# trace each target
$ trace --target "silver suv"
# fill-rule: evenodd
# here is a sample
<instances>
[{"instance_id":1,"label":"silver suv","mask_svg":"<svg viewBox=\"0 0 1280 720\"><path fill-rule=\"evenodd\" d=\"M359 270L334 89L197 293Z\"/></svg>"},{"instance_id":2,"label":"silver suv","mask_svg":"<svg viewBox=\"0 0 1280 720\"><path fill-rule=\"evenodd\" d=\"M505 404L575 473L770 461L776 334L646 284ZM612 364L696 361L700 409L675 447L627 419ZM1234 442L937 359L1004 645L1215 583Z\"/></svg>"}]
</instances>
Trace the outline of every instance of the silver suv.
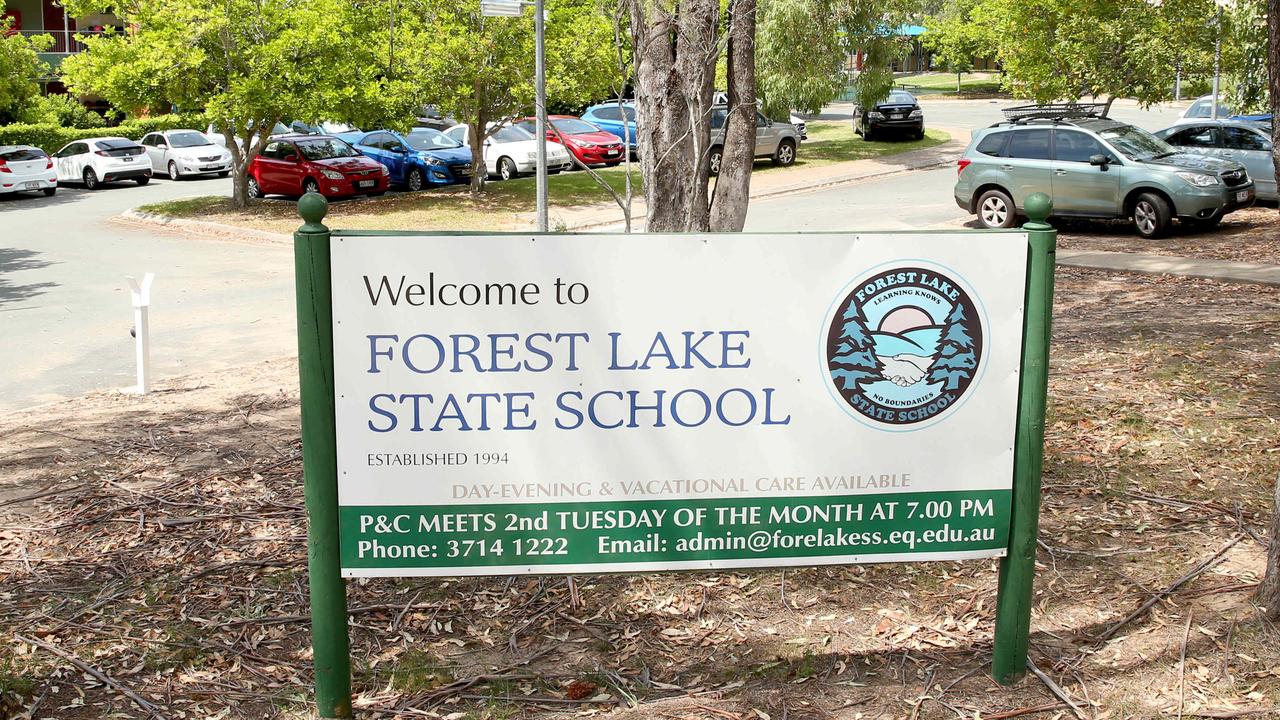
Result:
<instances>
[{"instance_id":1,"label":"silver suv","mask_svg":"<svg viewBox=\"0 0 1280 720\"><path fill-rule=\"evenodd\" d=\"M1041 118L1031 117L997 124L976 132L958 164L958 178L953 192L957 205L976 215L986 228L1012 228L1027 196L1041 191L1053 198L1053 215L1104 218L1132 218L1139 234L1150 239L1166 234L1176 216L1180 222L1202 227L1213 227L1228 213L1254 204L1255 188L1243 165L1217 158L1185 154L1142 129L1103 117Z\"/></svg>"},{"instance_id":2,"label":"silver suv","mask_svg":"<svg viewBox=\"0 0 1280 720\"><path fill-rule=\"evenodd\" d=\"M775 165L789 166L794 163L801 140L801 132L792 124L770 120L757 110L756 115L756 134L755 157L760 158L769 157ZM728 109L728 105L716 105L711 108L711 123L709 162L709 168L712 175L718 174L721 165L725 135L724 127Z\"/></svg>"}]
</instances>

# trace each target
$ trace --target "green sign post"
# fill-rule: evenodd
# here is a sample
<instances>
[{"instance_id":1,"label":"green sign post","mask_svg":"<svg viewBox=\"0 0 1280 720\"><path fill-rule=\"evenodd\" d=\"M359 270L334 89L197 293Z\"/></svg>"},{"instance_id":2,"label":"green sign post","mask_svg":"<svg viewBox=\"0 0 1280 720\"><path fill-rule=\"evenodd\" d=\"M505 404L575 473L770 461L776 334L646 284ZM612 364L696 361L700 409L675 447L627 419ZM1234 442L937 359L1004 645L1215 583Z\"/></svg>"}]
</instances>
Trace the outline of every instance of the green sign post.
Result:
<instances>
[{"instance_id":1,"label":"green sign post","mask_svg":"<svg viewBox=\"0 0 1280 720\"><path fill-rule=\"evenodd\" d=\"M351 718L350 657L345 589L339 532L338 472L334 356L333 284L331 260L331 231L322 224L328 203L319 194L308 194L299 201L299 211L305 222L295 234L295 251L305 496L308 515L308 556L317 708L322 720ZM1017 391L1017 417L1013 451L1013 477L1007 553L1001 562L992 675L1004 685L1016 681L1026 668L1039 509L1056 231L1045 222L1051 209L1049 197L1036 193L1027 200L1025 210L1031 220L1024 228L1028 236L1026 281L1023 302L1022 348Z\"/></svg>"}]
</instances>

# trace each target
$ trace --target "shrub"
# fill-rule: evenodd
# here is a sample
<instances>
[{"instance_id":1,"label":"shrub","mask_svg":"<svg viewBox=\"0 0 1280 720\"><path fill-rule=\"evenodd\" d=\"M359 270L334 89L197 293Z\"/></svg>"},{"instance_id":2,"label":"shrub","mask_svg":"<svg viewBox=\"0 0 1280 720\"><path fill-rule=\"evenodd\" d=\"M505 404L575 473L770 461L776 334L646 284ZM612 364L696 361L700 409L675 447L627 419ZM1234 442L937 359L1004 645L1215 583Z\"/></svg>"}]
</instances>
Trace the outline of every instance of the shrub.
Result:
<instances>
[{"instance_id":1,"label":"shrub","mask_svg":"<svg viewBox=\"0 0 1280 720\"><path fill-rule=\"evenodd\" d=\"M33 124L54 124L71 128L101 128L107 123L102 115L87 108L72 96L64 94L56 94L37 98L23 113L20 118L21 122Z\"/></svg>"},{"instance_id":2,"label":"shrub","mask_svg":"<svg viewBox=\"0 0 1280 720\"><path fill-rule=\"evenodd\" d=\"M77 128L66 127L52 123L18 124L0 126L0 145L33 145L52 154L70 142L91 137L118 136L138 140L147 133L160 130L183 128L189 128L203 131L207 124L202 114L170 114L152 117L128 120L117 127Z\"/></svg>"}]
</instances>

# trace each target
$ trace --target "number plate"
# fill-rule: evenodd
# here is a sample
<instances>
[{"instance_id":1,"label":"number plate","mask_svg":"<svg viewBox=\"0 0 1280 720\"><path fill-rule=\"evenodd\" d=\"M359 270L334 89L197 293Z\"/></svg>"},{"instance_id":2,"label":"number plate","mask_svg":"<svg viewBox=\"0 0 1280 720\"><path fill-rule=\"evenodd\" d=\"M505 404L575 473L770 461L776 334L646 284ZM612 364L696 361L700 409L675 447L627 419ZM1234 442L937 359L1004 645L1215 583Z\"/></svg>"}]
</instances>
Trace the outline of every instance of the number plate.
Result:
<instances>
[{"instance_id":1,"label":"number plate","mask_svg":"<svg viewBox=\"0 0 1280 720\"><path fill-rule=\"evenodd\" d=\"M356 182L356 186L360 188L370 188L376 186L376 181L370 180L364 180Z\"/></svg>"},{"instance_id":2,"label":"number plate","mask_svg":"<svg viewBox=\"0 0 1280 720\"><path fill-rule=\"evenodd\" d=\"M615 149L611 150L607 150L606 154L611 156L613 155L617 155L620 151Z\"/></svg>"},{"instance_id":3,"label":"number plate","mask_svg":"<svg viewBox=\"0 0 1280 720\"><path fill-rule=\"evenodd\" d=\"M126 162L131 162L135 159L134 158L130 156L124 156L120 158Z\"/></svg>"},{"instance_id":4,"label":"number plate","mask_svg":"<svg viewBox=\"0 0 1280 720\"><path fill-rule=\"evenodd\" d=\"M23 186L24 189L32 190L35 189L41 189L42 185L40 182L26 182Z\"/></svg>"},{"instance_id":5,"label":"number plate","mask_svg":"<svg viewBox=\"0 0 1280 720\"><path fill-rule=\"evenodd\" d=\"M1244 202L1248 200L1251 194L1250 191L1240 191L1236 193L1236 202Z\"/></svg>"}]
</instances>

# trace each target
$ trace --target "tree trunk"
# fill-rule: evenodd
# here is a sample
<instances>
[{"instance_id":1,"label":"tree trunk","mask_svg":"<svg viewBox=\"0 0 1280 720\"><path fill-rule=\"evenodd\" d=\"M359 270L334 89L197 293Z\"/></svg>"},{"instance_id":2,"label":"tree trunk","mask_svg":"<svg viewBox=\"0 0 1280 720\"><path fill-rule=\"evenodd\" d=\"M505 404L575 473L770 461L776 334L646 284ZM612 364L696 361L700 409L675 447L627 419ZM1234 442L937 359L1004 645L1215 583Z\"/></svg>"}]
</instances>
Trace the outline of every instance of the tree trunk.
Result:
<instances>
[{"instance_id":1,"label":"tree trunk","mask_svg":"<svg viewBox=\"0 0 1280 720\"><path fill-rule=\"evenodd\" d=\"M635 67L635 90L640 162L646 200L647 230L653 232L702 231L709 229L708 169L706 159L710 133L709 118L716 60L719 54L718 36L719 0L628 0Z\"/></svg>"},{"instance_id":2,"label":"tree trunk","mask_svg":"<svg viewBox=\"0 0 1280 720\"><path fill-rule=\"evenodd\" d=\"M484 156L484 143L486 133L482 129L488 120L479 111L472 122L468 123L468 134L471 156L472 174L470 184L470 193L479 193L483 190L487 174L487 167Z\"/></svg>"},{"instance_id":3,"label":"tree trunk","mask_svg":"<svg viewBox=\"0 0 1280 720\"><path fill-rule=\"evenodd\" d=\"M1258 588L1257 595L1258 602L1263 606L1265 614L1272 619L1280 619L1280 477L1278 477L1274 494L1272 516L1268 536L1267 569L1264 577Z\"/></svg>"},{"instance_id":4,"label":"tree trunk","mask_svg":"<svg viewBox=\"0 0 1280 720\"><path fill-rule=\"evenodd\" d=\"M715 185L710 218L710 229L719 232L739 232L743 229L748 208L750 184L755 152L757 107L756 102L754 48L756 12L756 0L731 0L727 66L729 110L726 119L724 145L720 170Z\"/></svg>"},{"instance_id":5,"label":"tree trunk","mask_svg":"<svg viewBox=\"0 0 1280 720\"><path fill-rule=\"evenodd\" d=\"M232 176L233 184L232 207L241 209L248 206L248 168L264 146L277 120L259 121L257 125L245 125L246 136L241 138L233 130L220 128L228 150L232 157L233 172ZM251 127L260 127L259 131L253 132Z\"/></svg>"},{"instance_id":6,"label":"tree trunk","mask_svg":"<svg viewBox=\"0 0 1280 720\"><path fill-rule=\"evenodd\" d=\"M1277 477L1277 484L1275 488L1271 522L1268 537L1269 544L1266 573L1259 587L1257 596L1267 616L1273 619L1280 619L1280 477ZM1270 107L1273 116L1280 115L1280 0L1267 0L1268 38L1267 64ZM1278 178L1280 178L1280 123L1276 123L1273 117L1273 157Z\"/></svg>"}]
</instances>

